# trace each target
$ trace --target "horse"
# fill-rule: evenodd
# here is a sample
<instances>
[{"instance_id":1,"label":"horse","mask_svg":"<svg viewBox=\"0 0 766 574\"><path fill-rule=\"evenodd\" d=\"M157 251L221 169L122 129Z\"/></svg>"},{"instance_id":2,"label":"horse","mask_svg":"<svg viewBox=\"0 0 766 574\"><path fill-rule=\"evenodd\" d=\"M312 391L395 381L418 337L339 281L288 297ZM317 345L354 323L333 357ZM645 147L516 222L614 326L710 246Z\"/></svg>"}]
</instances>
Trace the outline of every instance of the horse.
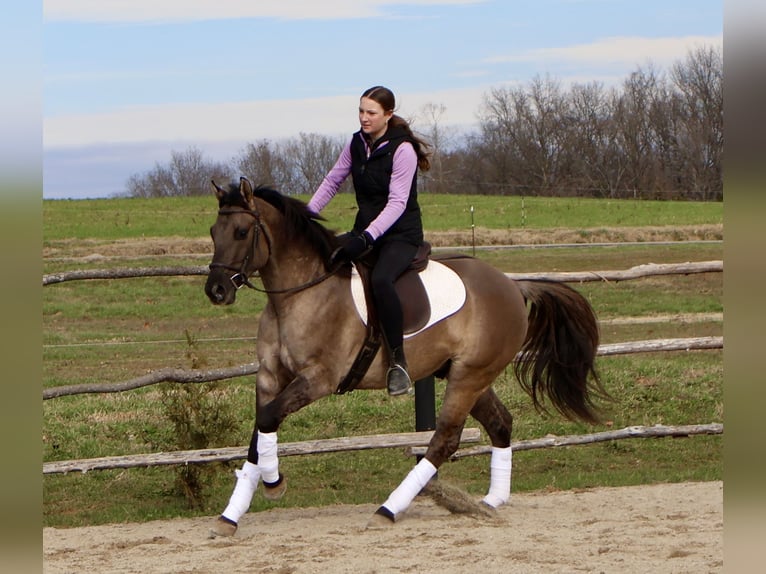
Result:
<instances>
[{"instance_id":1,"label":"horse","mask_svg":"<svg viewBox=\"0 0 766 574\"><path fill-rule=\"evenodd\" d=\"M204 291L214 305L232 305L241 286L255 287L249 279L258 274L268 299L258 325L255 423L246 461L236 472L237 480L228 505L211 528L211 536L233 536L261 480L266 498L279 499L286 490L286 479L279 471L276 434L285 417L336 391L364 341L367 332L350 295L351 270L347 265L330 264L340 238L321 223L325 219L309 211L304 202L266 187L253 187L246 177L226 189L212 182L218 202L217 218L210 231L215 248ZM540 280L513 280L481 259L465 256L440 261L458 275L465 287L465 300L459 310L405 340L405 348L413 381L434 375L447 381L434 432L425 453L370 519L386 526L394 523L458 447L461 434L469 413L484 428L491 443L489 490L481 502L491 509L507 503L510 497L512 416L491 386L510 363L516 378L539 411L548 411L546 400L566 419L597 423L600 419L598 399L607 396L594 363L599 340L598 322L590 304L580 293L563 283ZM356 389L385 389L387 361L377 353Z\"/></svg>"}]
</instances>

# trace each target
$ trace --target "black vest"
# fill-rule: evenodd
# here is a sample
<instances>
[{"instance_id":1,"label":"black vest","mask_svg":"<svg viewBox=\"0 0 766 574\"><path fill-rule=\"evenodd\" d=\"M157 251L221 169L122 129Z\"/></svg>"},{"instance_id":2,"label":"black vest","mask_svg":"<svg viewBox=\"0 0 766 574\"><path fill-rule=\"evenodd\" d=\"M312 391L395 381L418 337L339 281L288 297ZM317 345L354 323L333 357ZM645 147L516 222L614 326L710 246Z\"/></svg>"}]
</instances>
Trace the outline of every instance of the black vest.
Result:
<instances>
[{"instance_id":1,"label":"black vest","mask_svg":"<svg viewBox=\"0 0 766 574\"><path fill-rule=\"evenodd\" d=\"M406 141L412 141L403 128L389 128L385 134L376 142L368 158L366 154L366 148L361 131L353 135L350 148L352 160L351 170L358 208L354 229L360 233L380 214L388 201L389 187L393 166L394 154L399 145ZM423 241L423 233L421 213L417 199L417 171L411 181L409 198L405 210L399 218L379 240L404 240L419 246Z\"/></svg>"}]
</instances>

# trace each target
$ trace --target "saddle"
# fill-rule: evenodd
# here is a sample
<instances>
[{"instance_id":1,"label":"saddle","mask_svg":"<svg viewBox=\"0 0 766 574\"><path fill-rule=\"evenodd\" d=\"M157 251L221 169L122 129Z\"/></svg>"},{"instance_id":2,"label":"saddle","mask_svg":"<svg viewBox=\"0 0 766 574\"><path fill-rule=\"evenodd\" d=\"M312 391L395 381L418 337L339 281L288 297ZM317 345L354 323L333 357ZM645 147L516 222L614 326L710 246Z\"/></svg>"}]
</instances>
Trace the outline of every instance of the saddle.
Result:
<instances>
[{"instance_id":1,"label":"saddle","mask_svg":"<svg viewBox=\"0 0 766 574\"><path fill-rule=\"evenodd\" d=\"M404 333L408 334L419 330L427 323L431 313L430 304L427 293L419 275L427 266L431 253L431 244L423 241L408 269L396 280L394 286L402 306ZM369 289L367 284L365 290L366 295Z\"/></svg>"},{"instance_id":2,"label":"saddle","mask_svg":"<svg viewBox=\"0 0 766 574\"><path fill-rule=\"evenodd\" d=\"M425 326L431 316L431 310L427 292L418 274L427 267L431 252L431 244L424 241L416 253L409 267L395 282L394 286L402 306L404 334L416 332ZM367 372L381 345L381 333L372 297L370 285L371 263L362 259L356 267L362 281L368 314L366 338L350 370L336 389L335 394L342 394L354 390Z\"/></svg>"}]
</instances>

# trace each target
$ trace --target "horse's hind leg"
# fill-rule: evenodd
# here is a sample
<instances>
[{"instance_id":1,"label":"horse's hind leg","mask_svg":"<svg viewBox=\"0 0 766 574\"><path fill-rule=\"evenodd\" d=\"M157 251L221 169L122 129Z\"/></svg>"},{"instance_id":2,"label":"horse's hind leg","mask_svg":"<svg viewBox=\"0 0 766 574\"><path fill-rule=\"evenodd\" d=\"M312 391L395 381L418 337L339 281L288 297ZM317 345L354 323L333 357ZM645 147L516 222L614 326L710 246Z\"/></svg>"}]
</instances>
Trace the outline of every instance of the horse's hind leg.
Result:
<instances>
[{"instance_id":1,"label":"horse's hind leg","mask_svg":"<svg viewBox=\"0 0 766 574\"><path fill-rule=\"evenodd\" d=\"M372 520L380 521L380 517L384 517L383 523L395 521L397 515L407 509L412 501L434 476L439 468L459 446L460 436L468 414L478 397L477 392L470 389L459 389L451 382L448 386L443 405L438 418L435 432L425 455L416 465L376 512Z\"/></svg>"},{"instance_id":2,"label":"horse's hind leg","mask_svg":"<svg viewBox=\"0 0 766 574\"><path fill-rule=\"evenodd\" d=\"M512 464L511 436L513 419L510 413L490 387L479 398L471 411L471 415L484 427L490 438L492 445L490 467L490 487L487 495L483 498L482 502L491 507L496 508L508 502L510 496Z\"/></svg>"}]
</instances>

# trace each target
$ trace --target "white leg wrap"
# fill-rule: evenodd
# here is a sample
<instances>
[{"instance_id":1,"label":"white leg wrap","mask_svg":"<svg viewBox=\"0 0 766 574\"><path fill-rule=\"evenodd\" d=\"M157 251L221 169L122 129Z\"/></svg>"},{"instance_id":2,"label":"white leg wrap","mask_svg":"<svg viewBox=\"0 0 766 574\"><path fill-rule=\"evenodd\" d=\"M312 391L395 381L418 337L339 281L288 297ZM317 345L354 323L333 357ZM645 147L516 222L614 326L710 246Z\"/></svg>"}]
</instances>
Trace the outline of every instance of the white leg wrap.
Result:
<instances>
[{"instance_id":1,"label":"white leg wrap","mask_svg":"<svg viewBox=\"0 0 766 574\"><path fill-rule=\"evenodd\" d=\"M423 457L416 465L402 482L391 494L388 499L384 502L383 506L395 515L407 509L411 502L436 473L437 469L431 462Z\"/></svg>"},{"instance_id":2,"label":"white leg wrap","mask_svg":"<svg viewBox=\"0 0 766 574\"><path fill-rule=\"evenodd\" d=\"M278 466L278 457L277 432L267 433L262 433L258 431L257 447L258 457L258 466L263 480L268 483L272 483L277 481L279 477Z\"/></svg>"},{"instance_id":3,"label":"white leg wrap","mask_svg":"<svg viewBox=\"0 0 766 574\"><path fill-rule=\"evenodd\" d=\"M246 461L241 470L234 470L238 479L228 504L222 515L233 522L237 523L241 517L248 511L254 494L257 488L260 477L258 466Z\"/></svg>"},{"instance_id":4,"label":"white leg wrap","mask_svg":"<svg viewBox=\"0 0 766 574\"><path fill-rule=\"evenodd\" d=\"M496 508L508 502L510 497L511 485L512 457L512 447L503 448L492 447L490 467L491 474L490 479L490 487L487 495L484 497L483 502L492 507Z\"/></svg>"}]
</instances>

